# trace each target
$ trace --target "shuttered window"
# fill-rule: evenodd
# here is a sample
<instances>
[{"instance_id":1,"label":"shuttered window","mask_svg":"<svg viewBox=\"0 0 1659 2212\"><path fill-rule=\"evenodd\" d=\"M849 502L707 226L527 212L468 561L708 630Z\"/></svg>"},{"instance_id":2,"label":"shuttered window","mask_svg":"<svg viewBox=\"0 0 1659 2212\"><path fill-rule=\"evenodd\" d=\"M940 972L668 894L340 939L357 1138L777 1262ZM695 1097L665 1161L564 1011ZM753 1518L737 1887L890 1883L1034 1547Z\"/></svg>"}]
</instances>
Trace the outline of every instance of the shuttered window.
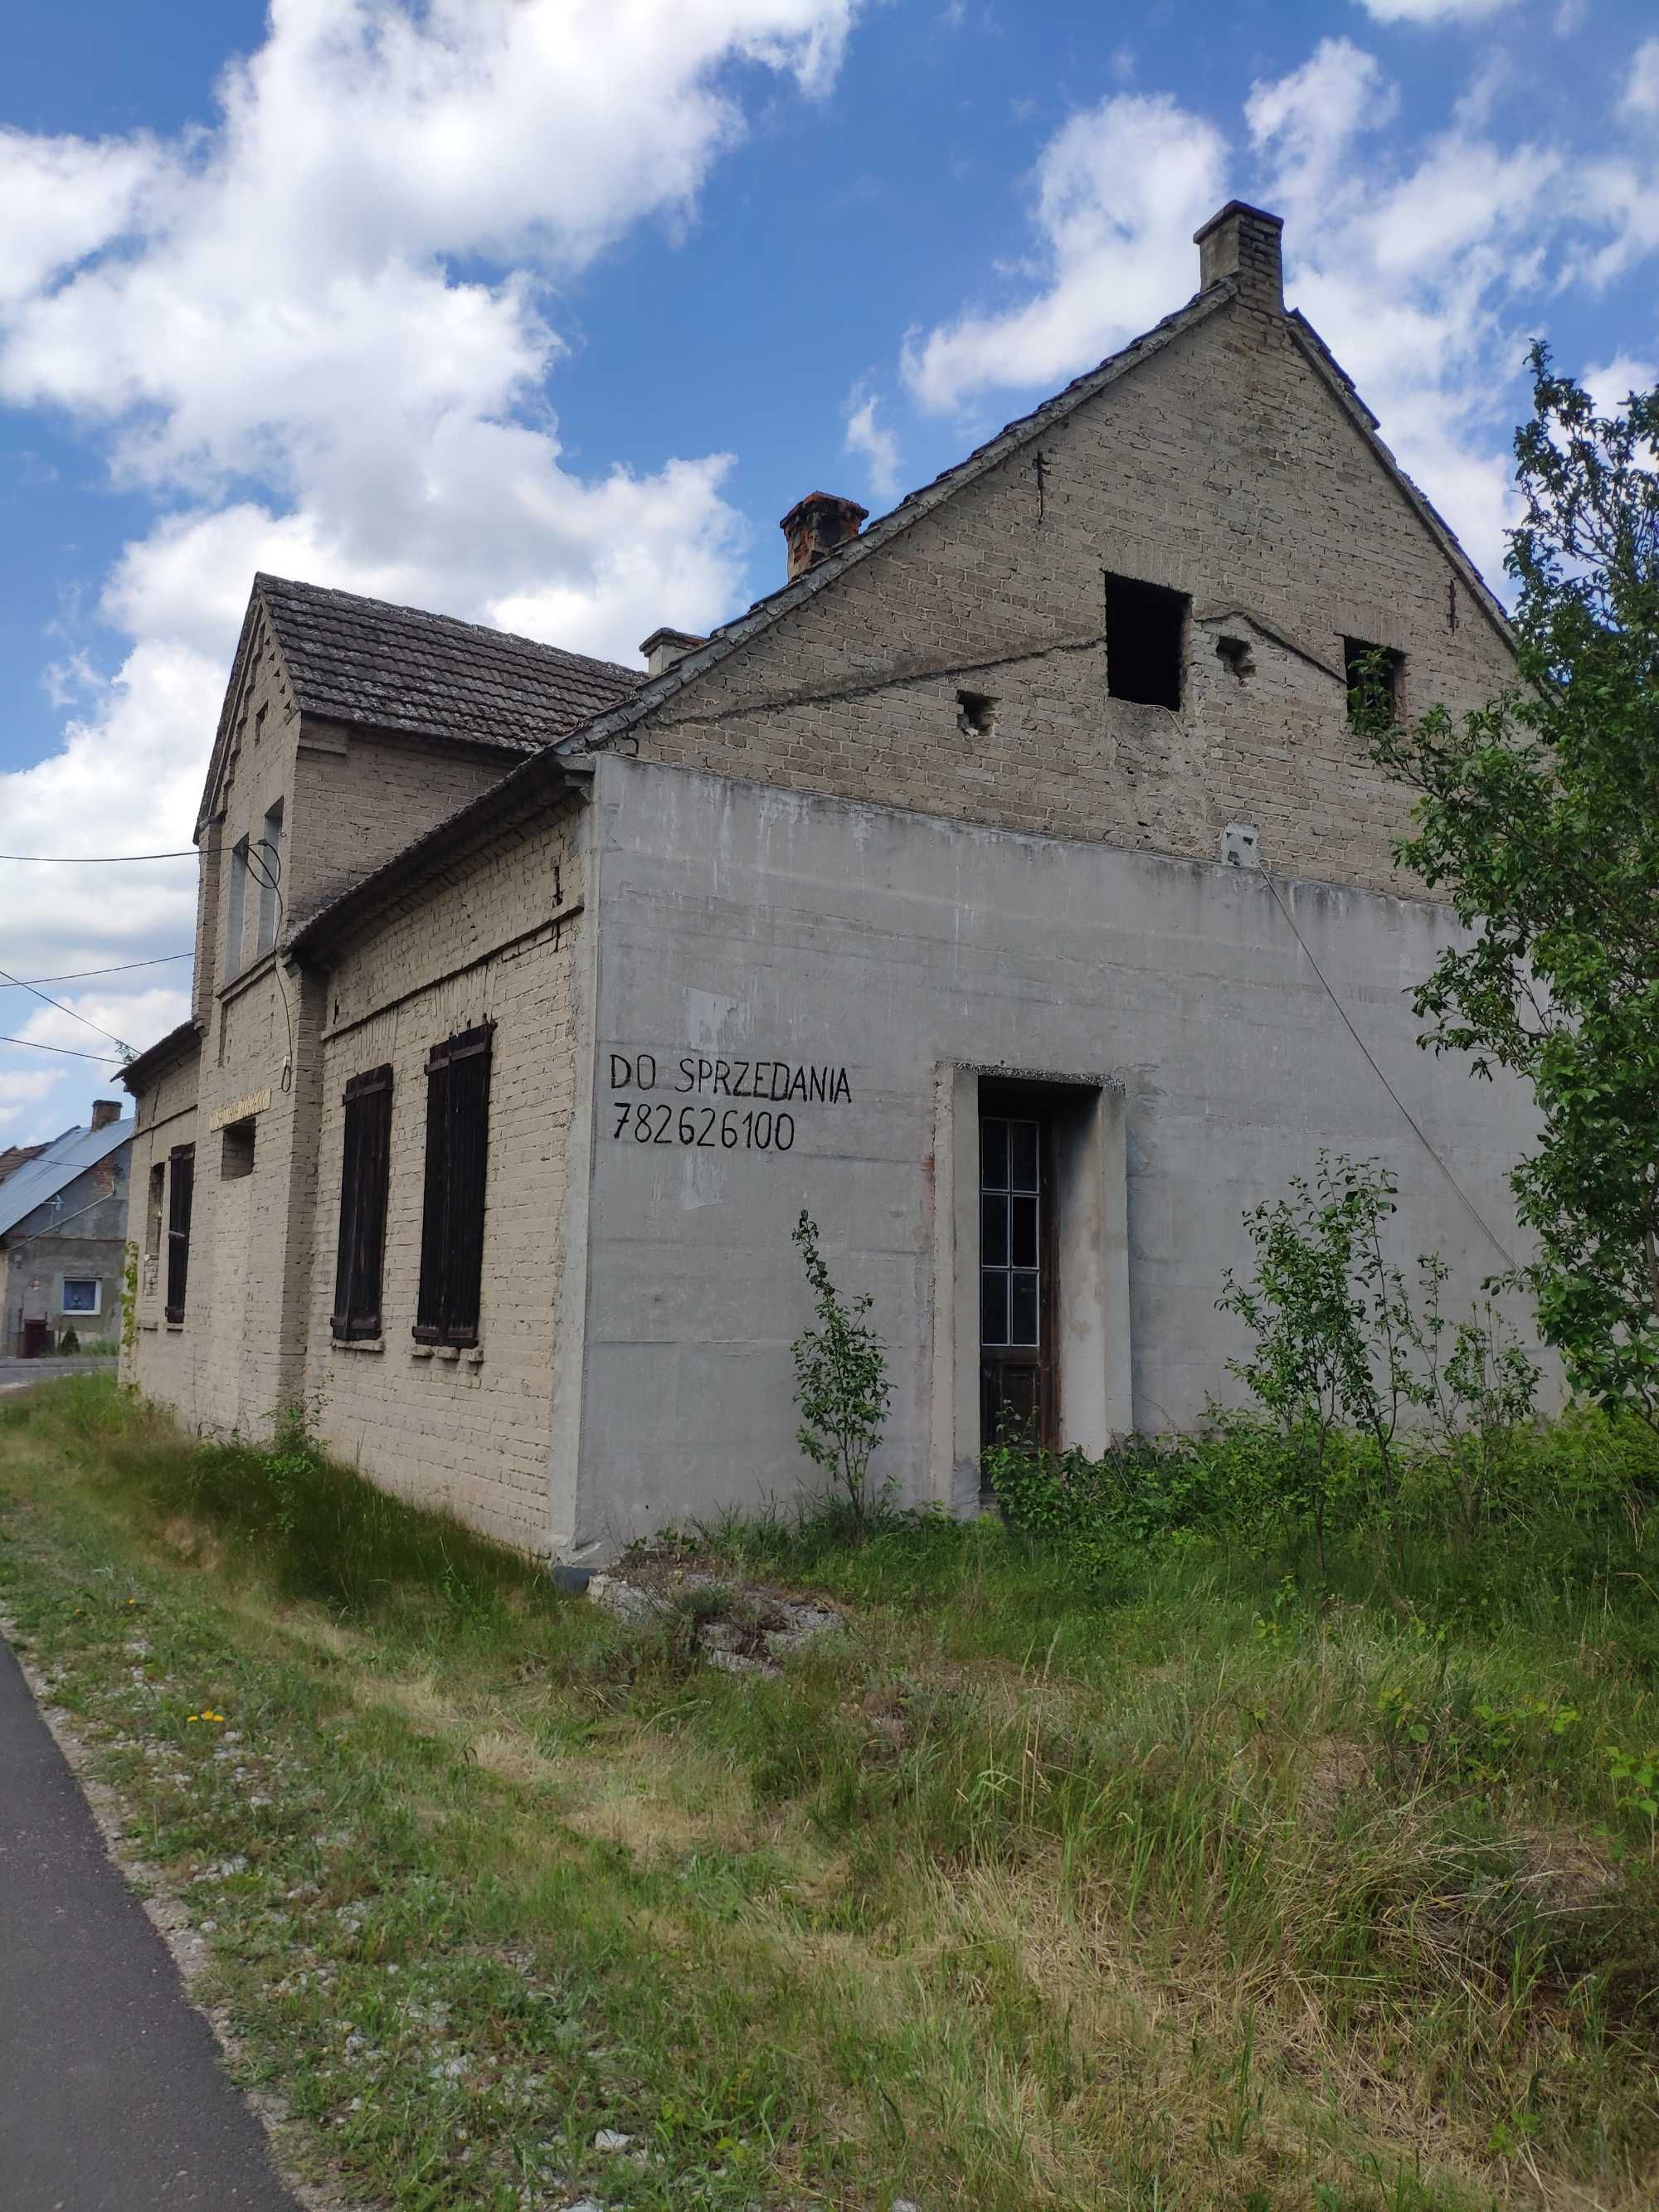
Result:
<instances>
[{"instance_id":1,"label":"shuttered window","mask_svg":"<svg viewBox=\"0 0 1659 2212\"><path fill-rule=\"evenodd\" d=\"M174 1148L170 1155L167 1256L165 1318L169 1322L180 1322L185 1319L194 1180L195 1147L188 1146Z\"/></svg>"},{"instance_id":2,"label":"shuttered window","mask_svg":"<svg viewBox=\"0 0 1659 2212\"><path fill-rule=\"evenodd\" d=\"M477 1342L485 1203L489 1103L493 1026L489 1024L453 1036L429 1054L421 1270L415 1339L428 1343L471 1346Z\"/></svg>"},{"instance_id":3,"label":"shuttered window","mask_svg":"<svg viewBox=\"0 0 1659 2212\"><path fill-rule=\"evenodd\" d=\"M381 1333L380 1297L388 1184L392 1071L386 1064L354 1078L345 1087L343 1150L332 1334L336 1339L359 1340L377 1338Z\"/></svg>"}]
</instances>

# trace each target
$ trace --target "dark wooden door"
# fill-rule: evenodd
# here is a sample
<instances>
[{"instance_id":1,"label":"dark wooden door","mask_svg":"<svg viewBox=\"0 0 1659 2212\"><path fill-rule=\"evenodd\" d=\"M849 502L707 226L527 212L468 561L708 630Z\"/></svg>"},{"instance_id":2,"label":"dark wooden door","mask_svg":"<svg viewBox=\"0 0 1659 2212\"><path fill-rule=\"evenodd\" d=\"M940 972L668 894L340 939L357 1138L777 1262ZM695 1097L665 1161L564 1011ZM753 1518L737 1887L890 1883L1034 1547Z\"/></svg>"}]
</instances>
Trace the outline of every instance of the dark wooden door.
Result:
<instances>
[{"instance_id":1,"label":"dark wooden door","mask_svg":"<svg viewBox=\"0 0 1659 2212\"><path fill-rule=\"evenodd\" d=\"M981 1111L980 1258L981 1443L987 1446L1001 1436L1024 1436L1044 1445L1054 1442L1057 1413L1053 1353L1054 1267L1051 1133L1046 1115L1015 1101L1003 1104L994 1093Z\"/></svg>"}]
</instances>

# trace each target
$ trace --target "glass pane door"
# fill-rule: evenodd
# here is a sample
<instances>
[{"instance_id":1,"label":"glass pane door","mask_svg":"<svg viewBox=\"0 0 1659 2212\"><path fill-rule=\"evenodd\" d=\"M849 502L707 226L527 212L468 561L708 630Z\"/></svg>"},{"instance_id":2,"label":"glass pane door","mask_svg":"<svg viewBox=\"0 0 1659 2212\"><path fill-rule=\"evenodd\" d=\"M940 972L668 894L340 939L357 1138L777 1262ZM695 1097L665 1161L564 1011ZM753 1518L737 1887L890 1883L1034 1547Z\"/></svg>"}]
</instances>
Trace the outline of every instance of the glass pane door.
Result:
<instances>
[{"instance_id":1,"label":"glass pane door","mask_svg":"<svg viewBox=\"0 0 1659 2212\"><path fill-rule=\"evenodd\" d=\"M1052 1408L1049 1364L1048 1173L1048 1133L1045 1121L1036 1114L984 1110L981 1115L980 1236L979 1270L981 1361L982 1441L989 1444L1000 1434L1028 1433L1036 1441L1047 1441Z\"/></svg>"}]
</instances>

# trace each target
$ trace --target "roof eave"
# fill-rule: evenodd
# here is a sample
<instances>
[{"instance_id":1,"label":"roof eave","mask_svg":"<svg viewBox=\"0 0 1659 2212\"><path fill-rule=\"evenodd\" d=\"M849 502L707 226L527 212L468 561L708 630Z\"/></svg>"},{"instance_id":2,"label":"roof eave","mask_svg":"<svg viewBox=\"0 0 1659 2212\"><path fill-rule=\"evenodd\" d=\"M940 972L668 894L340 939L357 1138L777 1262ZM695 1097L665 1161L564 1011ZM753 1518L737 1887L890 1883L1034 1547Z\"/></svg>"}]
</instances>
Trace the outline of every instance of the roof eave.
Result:
<instances>
[{"instance_id":1,"label":"roof eave","mask_svg":"<svg viewBox=\"0 0 1659 2212\"><path fill-rule=\"evenodd\" d=\"M122 1066L118 1079L136 1097L144 1083L183 1055L187 1049L199 1049L203 1031L200 1024L192 1017Z\"/></svg>"},{"instance_id":2,"label":"roof eave","mask_svg":"<svg viewBox=\"0 0 1659 2212\"><path fill-rule=\"evenodd\" d=\"M1358 428L1398 489L1462 577L1482 611L1511 653L1516 650L1516 640L1506 611L1448 523L1401 466L1382 436L1379 420L1358 395L1357 387L1316 329L1298 308L1287 311L1285 319L1304 355Z\"/></svg>"}]
</instances>

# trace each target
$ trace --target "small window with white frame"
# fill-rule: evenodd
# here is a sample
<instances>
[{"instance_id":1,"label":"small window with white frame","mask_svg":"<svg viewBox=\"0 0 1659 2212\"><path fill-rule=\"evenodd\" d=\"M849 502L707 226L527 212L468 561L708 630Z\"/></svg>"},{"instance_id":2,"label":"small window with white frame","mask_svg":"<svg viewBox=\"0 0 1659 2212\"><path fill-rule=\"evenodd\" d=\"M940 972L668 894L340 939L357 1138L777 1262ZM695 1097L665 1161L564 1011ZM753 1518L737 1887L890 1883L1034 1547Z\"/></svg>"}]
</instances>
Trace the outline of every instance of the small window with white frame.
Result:
<instances>
[{"instance_id":1,"label":"small window with white frame","mask_svg":"<svg viewBox=\"0 0 1659 2212\"><path fill-rule=\"evenodd\" d=\"M97 1316L101 1311L101 1281L95 1278L64 1277L61 1285L60 1310L64 1315Z\"/></svg>"}]
</instances>

